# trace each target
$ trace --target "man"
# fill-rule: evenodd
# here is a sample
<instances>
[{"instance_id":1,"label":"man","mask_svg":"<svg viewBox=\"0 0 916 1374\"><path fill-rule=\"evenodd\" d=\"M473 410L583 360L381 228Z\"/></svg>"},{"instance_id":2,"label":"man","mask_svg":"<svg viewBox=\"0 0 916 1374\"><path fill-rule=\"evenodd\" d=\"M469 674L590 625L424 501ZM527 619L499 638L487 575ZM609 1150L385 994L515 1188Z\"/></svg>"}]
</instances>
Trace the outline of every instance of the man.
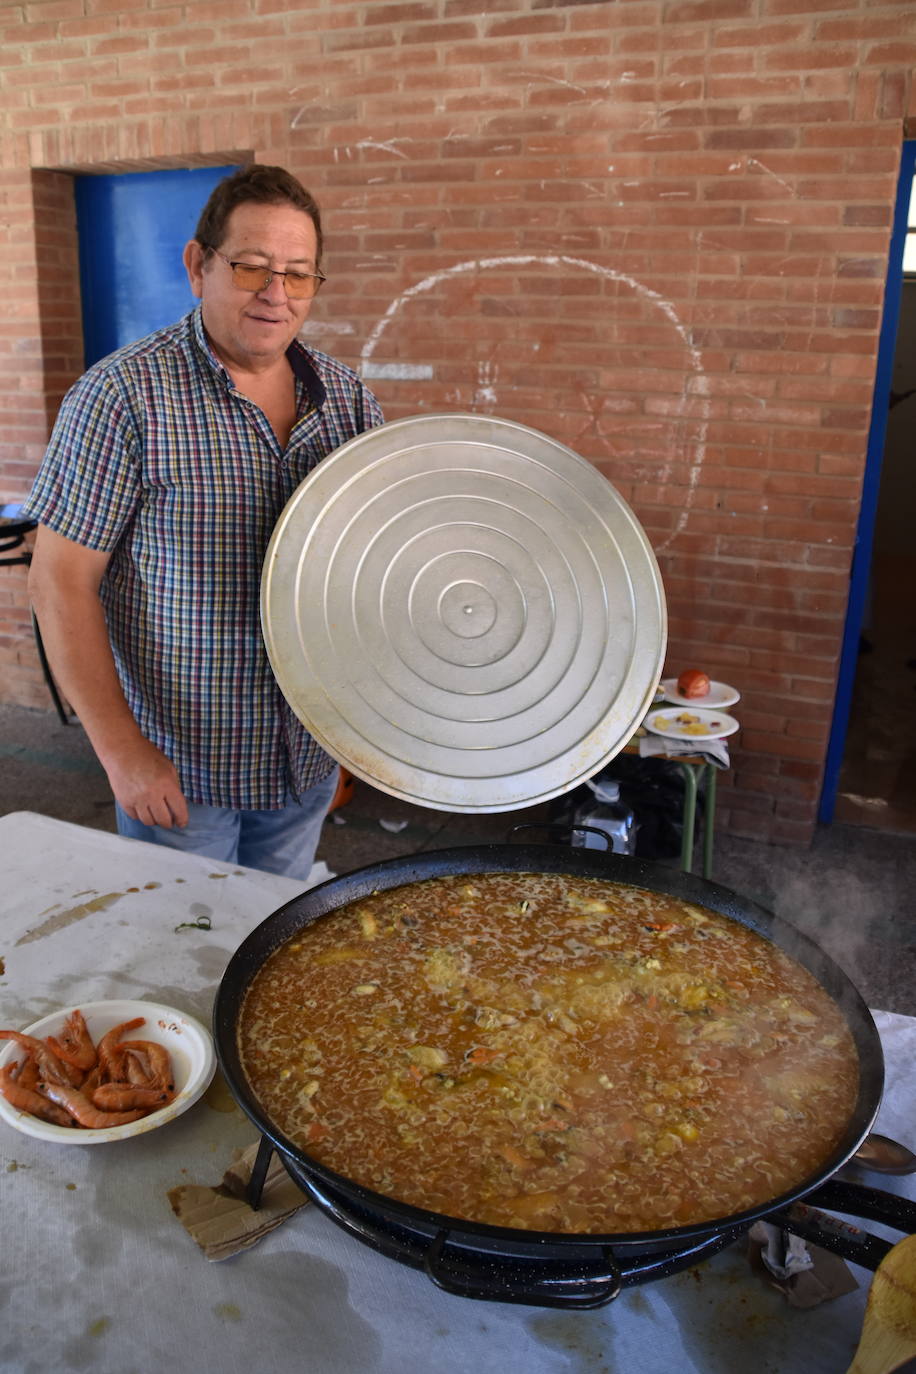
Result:
<instances>
[{"instance_id":1,"label":"man","mask_svg":"<svg viewBox=\"0 0 916 1374\"><path fill-rule=\"evenodd\" d=\"M353 371L296 339L322 281L320 208L306 189L284 169L254 164L221 181L209 198L183 259L198 307L181 321L115 353L91 367L67 394L25 512L40 523L28 585L52 666L109 777L122 834L306 879L337 778L336 763L310 738L289 709L271 674L259 628L260 565L276 519L304 476L333 449L383 420L379 404Z\"/></svg>"}]
</instances>

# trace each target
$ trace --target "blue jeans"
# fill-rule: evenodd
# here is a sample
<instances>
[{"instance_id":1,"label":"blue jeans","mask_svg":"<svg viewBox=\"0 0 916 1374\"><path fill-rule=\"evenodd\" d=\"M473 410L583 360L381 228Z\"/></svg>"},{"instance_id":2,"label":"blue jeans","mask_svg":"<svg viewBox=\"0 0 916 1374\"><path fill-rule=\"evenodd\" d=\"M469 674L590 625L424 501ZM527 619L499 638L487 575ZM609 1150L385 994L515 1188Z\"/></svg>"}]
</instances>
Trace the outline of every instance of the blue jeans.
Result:
<instances>
[{"instance_id":1,"label":"blue jeans","mask_svg":"<svg viewBox=\"0 0 916 1374\"><path fill-rule=\"evenodd\" d=\"M128 817L116 802L117 827L119 835L298 879L307 879L313 864L322 826L337 787L338 773L336 768L328 778L313 786L297 801L288 795L285 807L277 810L240 810L188 803L189 821L184 828L150 826Z\"/></svg>"}]
</instances>

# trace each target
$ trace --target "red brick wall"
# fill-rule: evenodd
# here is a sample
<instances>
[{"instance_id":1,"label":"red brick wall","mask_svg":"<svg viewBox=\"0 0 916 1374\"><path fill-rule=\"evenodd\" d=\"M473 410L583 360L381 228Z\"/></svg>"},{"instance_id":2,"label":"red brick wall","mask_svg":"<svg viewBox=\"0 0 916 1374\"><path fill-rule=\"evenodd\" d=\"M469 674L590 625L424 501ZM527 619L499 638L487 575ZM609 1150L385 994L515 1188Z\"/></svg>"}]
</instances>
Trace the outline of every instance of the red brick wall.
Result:
<instances>
[{"instance_id":1,"label":"red brick wall","mask_svg":"<svg viewBox=\"0 0 916 1374\"><path fill-rule=\"evenodd\" d=\"M40 339L41 375L47 424L52 425L63 396L84 365L77 235L72 176L62 172L37 170L31 175L34 216L35 257L40 269L37 280Z\"/></svg>"},{"instance_id":2,"label":"red brick wall","mask_svg":"<svg viewBox=\"0 0 916 1374\"><path fill-rule=\"evenodd\" d=\"M0 328L0 500L23 496L42 450L56 397L79 368L70 174L229 162L251 156L288 165L319 195L327 219L329 284L313 312L312 341L365 370L391 418L422 411L478 411L521 420L566 442L593 461L632 504L658 553L670 602L670 672L694 663L742 688L742 727L720 795L720 823L734 832L802 842L812 833L830 723L863 471L900 148L914 104L909 72L916 54L916 21L911 0L620 0L616 3L520 0L421 0L285 4L277 0L202 0L176 7L153 0L48 0L0 9L0 276L8 309ZM0 587L0 699L46 707L27 630L22 579L9 571Z\"/></svg>"}]
</instances>

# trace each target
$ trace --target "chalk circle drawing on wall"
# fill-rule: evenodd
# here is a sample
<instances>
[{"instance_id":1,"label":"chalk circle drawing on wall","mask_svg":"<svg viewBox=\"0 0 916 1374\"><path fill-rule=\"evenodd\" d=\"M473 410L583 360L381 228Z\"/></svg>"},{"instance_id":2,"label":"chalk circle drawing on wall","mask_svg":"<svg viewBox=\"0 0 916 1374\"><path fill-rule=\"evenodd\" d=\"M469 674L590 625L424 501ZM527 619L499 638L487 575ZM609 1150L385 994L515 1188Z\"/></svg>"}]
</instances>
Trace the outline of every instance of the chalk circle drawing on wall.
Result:
<instances>
[{"instance_id":1,"label":"chalk circle drawing on wall","mask_svg":"<svg viewBox=\"0 0 916 1374\"><path fill-rule=\"evenodd\" d=\"M637 478L662 486L668 483L675 468L686 474L677 520L657 552L666 549L687 524L698 486L705 453L709 416L709 387L701 356L670 300L627 273L584 259L565 255L527 254L478 258L462 261L419 280L394 299L368 335L360 355L360 373L368 381L385 379L418 383L436 380L437 370L434 361L404 361L402 350L385 350L390 334L411 304L460 276L534 267L558 272L588 273L617 284L646 306L649 317L662 321L673 332L684 360L682 384L669 414L656 417L650 423L660 450L657 460L643 463ZM487 343L487 357L469 363L466 382L449 393L449 399L465 411L497 414L503 396L511 393L516 383L500 384L499 351L510 348L516 360L520 351L519 337ZM584 442L583 453L594 459L597 454L586 452L590 442L604 451L597 456L613 465L614 456L623 457L627 441L625 424L621 440L603 428L602 417L607 392L578 386L578 396L565 395L562 401L564 412L580 411L584 422L577 437ZM641 368L638 345L632 345L632 368ZM386 361L386 353L398 352L400 361Z\"/></svg>"}]
</instances>

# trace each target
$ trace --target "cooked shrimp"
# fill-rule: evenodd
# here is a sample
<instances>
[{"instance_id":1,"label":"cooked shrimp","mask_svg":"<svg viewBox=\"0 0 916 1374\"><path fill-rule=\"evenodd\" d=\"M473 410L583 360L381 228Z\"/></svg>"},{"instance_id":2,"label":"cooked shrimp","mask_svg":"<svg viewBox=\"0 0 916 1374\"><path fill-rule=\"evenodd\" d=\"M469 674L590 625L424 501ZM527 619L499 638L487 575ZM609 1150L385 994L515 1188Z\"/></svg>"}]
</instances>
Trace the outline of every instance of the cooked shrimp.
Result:
<instances>
[{"instance_id":1,"label":"cooked shrimp","mask_svg":"<svg viewBox=\"0 0 916 1374\"><path fill-rule=\"evenodd\" d=\"M146 1040L122 1041L120 1036L145 1024L144 1017L137 1017L110 1028L95 1047L82 1014L78 1009L68 1016L57 1038L49 1036L44 1040L16 1031L0 1031L0 1040L12 1040L25 1053L21 1059L0 1071L0 1092L17 1108L48 1121L73 1128L103 1129L132 1122L164 1107L176 1097L170 1052L158 1042Z\"/></svg>"},{"instance_id":2,"label":"cooked shrimp","mask_svg":"<svg viewBox=\"0 0 916 1374\"><path fill-rule=\"evenodd\" d=\"M112 1028L102 1037L97 1047L97 1055L103 1078L122 1080L127 1076L123 1066L123 1049L118 1043L123 1033L145 1024L145 1018L137 1017L119 1024Z\"/></svg>"},{"instance_id":3,"label":"cooked shrimp","mask_svg":"<svg viewBox=\"0 0 916 1374\"><path fill-rule=\"evenodd\" d=\"M131 1055L136 1055L146 1071L147 1075L143 1086L160 1086L170 1091L174 1091L174 1086L170 1053L164 1046L154 1041L139 1040L121 1042L121 1047ZM141 1061L138 1056L144 1056Z\"/></svg>"},{"instance_id":4,"label":"cooked shrimp","mask_svg":"<svg viewBox=\"0 0 916 1374\"><path fill-rule=\"evenodd\" d=\"M173 1093L159 1087L109 1083L99 1085L92 1091L91 1100L94 1106L105 1111L128 1111L135 1108L142 1108L147 1112L157 1110L166 1105L172 1100Z\"/></svg>"},{"instance_id":5,"label":"cooked shrimp","mask_svg":"<svg viewBox=\"0 0 916 1374\"><path fill-rule=\"evenodd\" d=\"M89 1072L80 1086L80 1090L84 1096L91 1097L93 1091L99 1084L101 1080L101 1070L97 1063Z\"/></svg>"},{"instance_id":6,"label":"cooked shrimp","mask_svg":"<svg viewBox=\"0 0 916 1374\"><path fill-rule=\"evenodd\" d=\"M76 1122L89 1129L101 1129L122 1125L140 1118L148 1113L144 1110L138 1110L118 1112L100 1110L83 1094L77 1090L54 1083L45 1084L45 1091L50 1099L65 1109Z\"/></svg>"},{"instance_id":7,"label":"cooked shrimp","mask_svg":"<svg viewBox=\"0 0 916 1374\"><path fill-rule=\"evenodd\" d=\"M77 1008L68 1017L58 1039L50 1035L46 1037L48 1044L57 1057L85 1072L91 1070L97 1062L97 1053L81 1011Z\"/></svg>"},{"instance_id":8,"label":"cooked shrimp","mask_svg":"<svg viewBox=\"0 0 916 1374\"><path fill-rule=\"evenodd\" d=\"M37 1091L40 1080L40 1076L37 1063L33 1055L30 1053L16 1065L11 1066L14 1079L20 1087L30 1090Z\"/></svg>"},{"instance_id":9,"label":"cooked shrimp","mask_svg":"<svg viewBox=\"0 0 916 1374\"><path fill-rule=\"evenodd\" d=\"M0 1040L11 1039L34 1058L42 1081L60 1083L67 1086L76 1087L82 1082L82 1072L64 1061L59 1060L52 1050L40 1039L11 1030L0 1030Z\"/></svg>"},{"instance_id":10,"label":"cooked shrimp","mask_svg":"<svg viewBox=\"0 0 916 1374\"><path fill-rule=\"evenodd\" d=\"M18 1110L38 1117L52 1124L63 1126L71 1126L71 1119L67 1112L39 1093L20 1084L14 1076L15 1066L7 1065L0 1069L0 1092L10 1104Z\"/></svg>"},{"instance_id":11,"label":"cooked shrimp","mask_svg":"<svg viewBox=\"0 0 916 1374\"><path fill-rule=\"evenodd\" d=\"M141 1042L124 1042L121 1047L125 1050L122 1066L125 1072L127 1081L134 1086L145 1087L149 1086L153 1076L153 1071L146 1051L135 1047Z\"/></svg>"}]
</instances>

